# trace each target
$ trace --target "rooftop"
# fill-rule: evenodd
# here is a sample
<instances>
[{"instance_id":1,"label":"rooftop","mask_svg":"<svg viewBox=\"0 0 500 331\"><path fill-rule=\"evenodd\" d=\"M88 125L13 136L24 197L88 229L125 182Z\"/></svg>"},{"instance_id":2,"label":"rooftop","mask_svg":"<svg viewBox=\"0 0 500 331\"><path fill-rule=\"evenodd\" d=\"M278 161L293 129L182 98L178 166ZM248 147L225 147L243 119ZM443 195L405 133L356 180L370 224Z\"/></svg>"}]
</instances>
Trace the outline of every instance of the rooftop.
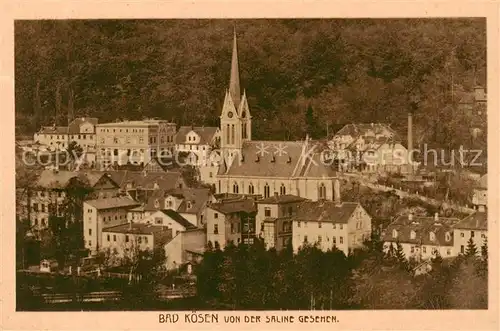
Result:
<instances>
[{"instance_id":1,"label":"rooftop","mask_svg":"<svg viewBox=\"0 0 500 331\"><path fill-rule=\"evenodd\" d=\"M175 137L175 144L186 144L186 138L187 134L193 131L200 137L199 145L206 145L211 144L213 140L215 135L219 129L216 127L199 127L185 126L181 126L178 131Z\"/></svg>"},{"instance_id":2,"label":"rooftop","mask_svg":"<svg viewBox=\"0 0 500 331\"><path fill-rule=\"evenodd\" d=\"M212 204L208 207L219 212L226 215L234 213L243 212L249 213L256 212L256 207L253 199L242 199L238 200L233 200L216 203Z\"/></svg>"},{"instance_id":3,"label":"rooftop","mask_svg":"<svg viewBox=\"0 0 500 331\"><path fill-rule=\"evenodd\" d=\"M275 195L264 199L258 200L257 199L257 203L262 204L280 204L285 203L300 202L305 200L307 199L298 196L292 195L281 195L275 194Z\"/></svg>"},{"instance_id":4,"label":"rooftop","mask_svg":"<svg viewBox=\"0 0 500 331\"><path fill-rule=\"evenodd\" d=\"M125 196L120 197L114 197L103 199L88 200L84 202L99 210L103 210L107 209L127 207L136 207L140 205L137 201Z\"/></svg>"},{"instance_id":5,"label":"rooftop","mask_svg":"<svg viewBox=\"0 0 500 331\"><path fill-rule=\"evenodd\" d=\"M308 221L341 223L346 224L356 209L360 204L356 202L343 202L339 204L333 201L319 200L321 201L311 201L307 200L297 204L297 213L291 217L293 220L300 221Z\"/></svg>"},{"instance_id":6,"label":"rooftop","mask_svg":"<svg viewBox=\"0 0 500 331\"><path fill-rule=\"evenodd\" d=\"M109 227L103 229L103 232L123 233L128 234L140 234L149 235L163 232L168 233L172 237L172 230L164 226L158 226L149 224L141 223L126 223L115 226Z\"/></svg>"},{"instance_id":7,"label":"rooftop","mask_svg":"<svg viewBox=\"0 0 500 331\"><path fill-rule=\"evenodd\" d=\"M146 127L153 126L157 125L159 121L147 120L141 120L139 121L131 121L113 122L97 124L96 126L99 127Z\"/></svg>"},{"instance_id":8,"label":"rooftop","mask_svg":"<svg viewBox=\"0 0 500 331\"><path fill-rule=\"evenodd\" d=\"M487 213L485 212L477 212L475 213L470 215L465 218L456 224L455 227L456 229L479 230L487 230L488 226Z\"/></svg>"},{"instance_id":9,"label":"rooftop","mask_svg":"<svg viewBox=\"0 0 500 331\"><path fill-rule=\"evenodd\" d=\"M44 126L46 127L41 127L41 128L38 133L39 134L61 134L63 135L68 134L68 127L66 126Z\"/></svg>"},{"instance_id":10,"label":"rooftop","mask_svg":"<svg viewBox=\"0 0 500 331\"><path fill-rule=\"evenodd\" d=\"M161 212L168 216L186 229L191 229L196 228L193 224L183 217L177 212L171 209L161 210Z\"/></svg>"}]
</instances>

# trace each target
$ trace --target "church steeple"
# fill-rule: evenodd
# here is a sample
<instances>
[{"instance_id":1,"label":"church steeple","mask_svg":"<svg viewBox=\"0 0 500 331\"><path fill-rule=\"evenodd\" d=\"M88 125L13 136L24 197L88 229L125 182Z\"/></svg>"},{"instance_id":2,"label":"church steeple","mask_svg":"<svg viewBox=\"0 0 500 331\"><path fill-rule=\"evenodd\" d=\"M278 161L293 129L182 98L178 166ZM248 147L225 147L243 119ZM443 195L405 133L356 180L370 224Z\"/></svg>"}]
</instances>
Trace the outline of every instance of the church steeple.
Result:
<instances>
[{"instance_id":1,"label":"church steeple","mask_svg":"<svg viewBox=\"0 0 500 331\"><path fill-rule=\"evenodd\" d=\"M240 107L239 106L241 93L240 92L239 65L238 64L237 42L236 31L234 27L233 47L232 54L231 69L230 82L229 91L236 108Z\"/></svg>"}]
</instances>

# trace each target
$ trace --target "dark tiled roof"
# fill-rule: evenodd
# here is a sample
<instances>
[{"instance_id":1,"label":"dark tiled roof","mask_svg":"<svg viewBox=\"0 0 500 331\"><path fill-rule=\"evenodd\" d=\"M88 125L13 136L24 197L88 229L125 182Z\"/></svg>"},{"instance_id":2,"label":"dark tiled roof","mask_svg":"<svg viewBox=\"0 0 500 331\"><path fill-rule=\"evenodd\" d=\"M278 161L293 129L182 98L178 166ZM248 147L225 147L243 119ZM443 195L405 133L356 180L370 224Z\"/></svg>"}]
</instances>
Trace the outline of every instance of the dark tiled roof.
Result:
<instances>
[{"instance_id":1,"label":"dark tiled roof","mask_svg":"<svg viewBox=\"0 0 500 331\"><path fill-rule=\"evenodd\" d=\"M295 177L335 177L337 172L329 165L320 162L319 148L315 148L313 153L308 153L312 150L313 146L320 147L320 143L309 141L306 145L305 141L247 141L243 143L242 152L243 160L235 159L229 166L225 165L228 169L225 173L221 170L218 175L238 176L277 177L284 177L288 178Z\"/></svg>"},{"instance_id":2,"label":"dark tiled roof","mask_svg":"<svg viewBox=\"0 0 500 331\"><path fill-rule=\"evenodd\" d=\"M126 189L128 183L132 184L132 187L146 189L154 189L156 182L160 189L174 189L182 179L182 173L174 171L168 172L148 172L136 171L120 170L118 171L108 171L109 174L112 180L118 184L122 189Z\"/></svg>"},{"instance_id":3,"label":"dark tiled roof","mask_svg":"<svg viewBox=\"0 0 500 331\"><path fill-rule=\"evenodd\" d=\"M167 228L163 226L157 226L149 224L141 223L125 223L120 225L104 228L102 232L126 233L127 234L142 234L146 235L164 232L168 233L171 238L172 236L172 230Z\"/></svg>"},{"instance_id":4,"label":"dark tiled roof","mask_svg":"<svg viewBox=\"0 0 500 331\"><path fill-rule=\"evenodd\" d=\"M45 127L42 127L39 131L38 133L41 134L61 134L63 135L68 134L68 127L66 126L49 126Z\"/></svg>"},{"instance_id":5,"label":"dark tiled roof","mask_svg":"<svg viewBox=\"0 0 500 331\"><path fill-rule=\"evenodd\" d=\"M223 214L230 214L240 212L244 212L249 213L256 212L256 207L253 199L242 199L238 200L234 200L217 203L212 204L208 207L219 212Z\"/></svg>"},{"instance_id":6,"label":"dark tiled roof","mask_svg":"<svg viewBox=\"0 0 500 331\"><path fill-rule=\"evenodd\" d=\"M302 221L315 221L341 223L347 223L349 219L355 210L360 204L356 202L344 202L338 205L333 201L327 201L324 200L320 201L304 201L297 205L297 213L291 217L293 220Z\"/></svg>"},{"instance_id":7,"label":"dark tiled roof","mask_svg":"<svg viewBox=\"0 0 500 331\"><path fill-rule=\"evenodd\" d=\"M37 187L48 188L65 188L73 178L77 178L83 183L87 184L91 187L94 187L101 178L106 175L105 173L96 171L77 171L79 172L62 170L57 171L51 170L43 170L40 174L36 183Z\"/></svg>"},{"instance_id":8,"label":"dark tiled roof","mask_svg":"<svg viewBox=\"0 0 500 331\"><path fill-rule=\"evenodd\" d=\"M206 145L211 144L218 129L217 127L201 127L181 126L178 131L175 137L175 144L185 144L190 142L186 142L186 137L189 132L194 131L199 137L200 135L200 140L199 144Z\"/></svg>"},{"instance_id":9,"label":"dark tiled roof","mask_svg":"<svg viewBox=\"0 0 500 331\"><path fill-rule=\"evenodd\" d=\"M80 133L80 126L85 123L89 123L93 125L94 126L98 124L98 118L90 117L80 117L82 118L77 118L75 119L69 124L68 129L68 133L73 134L77 133L76 134Z\"/></svg>"},{"instance_id":10,"label":"dark tiled roof","mask_svg":"<svg viewBox=\"0 0 500 331\"><path fill-rule=\"evenodd\" d=\"M470 215L465 218L456 224L454 227L458 229L482 230L487 230L488 227L487 214L486 212L477 212L475 213Z\"/></svg>"},{"instance_id":11,"label":"dark tiled roof","mask_svg":"<svg viewBox=\"0 0 500 331\"><path fill-rule=\"evenodd\" d=\"M415 244L430 245L453 246L453 226L459 222L459 219L455 218L445 218L439 217L437 222L434 217L419 217L415 216L410 220L407 214L399 217L386 228L382 236L383 240L391 242L411 243ZM435 235L435 240L431 242L430 235L432 231ZM397 238L393 238L392 234L395 229L397 232ZM415 231L415 238L411 239L411 232ZM449 233L450 237L449 241L446 240L446 233Z\"/></svg>"},{"instance_id":12,"label":"dark tiled roof","mask_svg":"<svg viewBox=\"0 0 500 331\"><path fill-rule=\"evenodd\" d=\"M482 176L479 181L478 184L477 188L487 189L488 185L487 174L486 174Z\"/></svg>"},{"instance_id":13,"label":"dark tiled roof","mask_svg":"<svg viewBox=\"0 0 500 331\"><path fill-rule=\"evenodd\" d=\"M306 200L305 198L300 197L293 195L276 195L260 200L258 200L257 203L268 204L279 204L283 203L300 202Z\"/></svg>"},{"instance_id":14,"label":"dark tiled roof","mask_svg":"<svg viewBox=\"0 0 500 331\"><path fill-rule=\"evenodd\" d=\"M371 132L376 135L381 134L388 137L391 136L397 136L397 134L388 124L380 123L360 123L354 124L347 124L334 135L339 136L347 135L351 136L355 138L362 136L367 136Z\"/></svg>"},{"instance_id":15,"label":"dark tiled roof","mask_svg":"<svg viewBox=\"0 0 500 331\"><path fill-rule=\"evenodd\" d=\"M175 211L171 209L165 209L167 210L162 210L163 213L168 216L182 226L187 229L197 228L195 226L186 219L180 215L180 214Z\"/></svg>"},{"instance_id":16,"label":"dark tiled roof","mask_svg":"<svg viewBox=\"0 0 500 331\"><path fill-rule=\"evenodd\" d=\"M119 197L114 197L102 199L88 200L84 202L100 210L116 208L127 207L136 207L140 205L137 201L125 196Z\"/></svg>"}]
</instances>

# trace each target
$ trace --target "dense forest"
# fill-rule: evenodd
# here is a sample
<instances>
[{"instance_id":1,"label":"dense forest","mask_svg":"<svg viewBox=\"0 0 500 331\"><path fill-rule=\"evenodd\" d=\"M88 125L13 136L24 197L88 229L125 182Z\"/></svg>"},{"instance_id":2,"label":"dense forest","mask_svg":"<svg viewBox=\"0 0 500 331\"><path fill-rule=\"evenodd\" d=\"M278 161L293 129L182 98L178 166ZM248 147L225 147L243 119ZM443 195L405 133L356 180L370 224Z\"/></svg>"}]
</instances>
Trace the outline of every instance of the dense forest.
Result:
<instances>
[{"instance_id":1,"label":"dense forest","mask_svg":"<svg viewBox=\"0 0 500 331\"><path fill-rule=\"evenodd\" d=\"M412 101L416 100L415 135L419 143L451 147L470 144L467 115L457 113L455 93L470 91L475 83L485 84L486 60L486 19L404 19L260 20L70 20L16 21L15 27L16 134L30 134L41 124L66 124L68 109L76 116L98 116L101 122L148 117L158 117L175 121L181 125L217 125L225 91L228 87L233 28L237 30L242 87L246 90L254 122L254 139L302 139L307 132L318 139L343 124L355 122L386 122L404 135L406 131L406 117Z\"/></svg>"}]
</instances>

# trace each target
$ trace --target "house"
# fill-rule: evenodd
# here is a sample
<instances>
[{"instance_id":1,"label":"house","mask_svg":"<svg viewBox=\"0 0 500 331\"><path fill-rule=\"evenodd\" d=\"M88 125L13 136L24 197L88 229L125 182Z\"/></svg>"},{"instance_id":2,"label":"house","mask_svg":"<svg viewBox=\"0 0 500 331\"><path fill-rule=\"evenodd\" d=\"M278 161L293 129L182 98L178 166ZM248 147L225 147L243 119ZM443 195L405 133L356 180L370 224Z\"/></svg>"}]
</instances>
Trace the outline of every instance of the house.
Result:
<instances>
[{"instance_id":1,"label":"house","mask_svg":"<svg viewBox=\"0 0 500 331\"><path fill-rule=\"evenodd\" d=\"M242 199L213 203L207 207L206 214L206 219L207 243L210 242L214 245L223 249L229 241L237 245L238 243L252 244L256 235L255 230L255 222L256 208L254 199L241 198Z\"/></svg>"},{"instance_id":2,"label":"house","mask_svg":"<svg viewBox=\"0 0 500 331\"><path fill-rule=\"evenodd\" d=\"M98 119L93 117L80 117L82 118L77 118L70 122L68 126L68 139L70 143L74 141L81 147L85 154L85 161L91 164L95 164L96 158L96 126L98 123Z\"/></svg>"},{"instance_id":3,"label":"house","mask_svg":"<svg viewBox=\"0 0 500 331\"><path fill-rule=\"evenodd\" d=\"M41 145L47 146L50 151L64 150L69 146L69 141L68 126L58 126L54 125L52 126L42 126L39 131L34 134L33 140L37 143Z\"/></svg>"},{"instance_id":4,"label":"house","mask_svg":"<svg viewBox=\"0 0 500 331\"><path fill-rule=\"evenodd\" d=\"M479 180L476 186L473 190L473 194L472 201L473 205L480 211L485 211L486 208L488 203L487 194L488 185L487 174L484 174Z\"/></svg>"},{"instance_id":5,"label":"house","mask_svg":"<svg viewBox=\"0 0 500 331\"><path fill-rule=\"evenodd\" d=\"M112 180L118 184L122 192L128 192L136 190L154 190L161 189L165 190L186 187L186 184L180 172L174 171L149 172L147 171L137 171L119 170L117 171L107 171Z\"/></svg>"},{"instance_id":6,"label":"house","mask_svg":"<svg viewBox=\"0 0 500 331\"><path fill-rule=\"evenodd\" d=\"M165 209L154 212L149 216L137 221L138 223L142 223L151 224L157 226L164 226L170 229L172 229L172 233L174 237L179 233L187 230L197 228L173 209Z\"/></svg>"},{"instance_id":7,"label":"house","mask_svg":"<svg viewBox=\"0 0 500 331\"><path fill-rule=\"evenodd\" d=\"M115 196L118 191L118 186L114 181L103 173L87 172L60 171L56 170L43 170L38 177L29 198L30 210L30 218L31 224L34 228L39 230L48 227L49 216L63 216L64 212L64 205L68 192L74 188L84 188L88 193L87 198L110 196Z\"/></svg>"},{"instance_id":8,"label":"house","mask_svg":"<svg viewBox=\"0 0 500 331\"><path fill-rule=\"evenodd\" d=\"M454 250L456 255L466 253L468 241L471 239L476 247L479 256L481 253L481 247L487 242L488 226L487 213L478 211L468 216L456 224L455 224L453 229L454 243Z\"/></svg>"},{"instance_id":9,"label":"house","mask_svg":"<svg viewBox=\"0 0 500 331\"><path fill-rule=\"evenodd\" d=\"M400 216L388 226L382 234L382 239L384 242L384 251L388 253L391 248L396 250L397 244L401 244L404 253L407 259L413 258L419 261L433 258L438 255L444 258L456 256L457 252L454 248L454 227L460 220L456 218L448 218L440 217L437 213L432 217L423 217L415 216L411 214Z\"/></svg>"},{"instance_id":10,"label":"house","mask_svg":"<svg viewBox=\"0 0 500 331\"><path fill-rule=\"evenodd\" d=\"M100 242L102 242L101 250L108 250L108 249L119 257L132 257L139 251L143 251L148 250L152 252L156 249L161 249L168 242L172 239L172 230L163 226L159 226L143 223L133 223L131 222L109 227L105 227L102 231L102 236Z\"/></svg>"},{"instance_id":11,"label":"house","mask_svg":"<svg viewBox=\"0 0 500 331\"><path fill-rule=\"evenodd\" d=\"M114 197L102 199L88 200L83 203L83 214L84 218L83 222L84 238L84 247L90 250L93 255L101 248L102 229L127 223L127 215L129 210L140 205L141 204L127 196L120 196L118 197Z\"/></svg>"},{"instance_id":12,"label":"house","mask_svg":"<svg viewBox=\"0 0 500 331\"><path fill-rule=\"evenodd\" d=\"M188 263L197 263L201 261L207 241L207 235L205 229L194 228L190 228L175 235L173 239L165 244L166 266L167 270L177 269Z\"/></svg>"},{"instance_id":13,"label":"house","mask_svg":"<svg viewBox=\"0 0 500 331\"><path fill-rule=\"evenodd\" d=\"M150 119L139 121L126 121L111 123L99 124L96 126L97 144L97 162L99 166L104 168L111 164L146 164L153 158L166 155L172 155L176 130L176 124L164 120Z\"/></svg>"}]
</instances>

